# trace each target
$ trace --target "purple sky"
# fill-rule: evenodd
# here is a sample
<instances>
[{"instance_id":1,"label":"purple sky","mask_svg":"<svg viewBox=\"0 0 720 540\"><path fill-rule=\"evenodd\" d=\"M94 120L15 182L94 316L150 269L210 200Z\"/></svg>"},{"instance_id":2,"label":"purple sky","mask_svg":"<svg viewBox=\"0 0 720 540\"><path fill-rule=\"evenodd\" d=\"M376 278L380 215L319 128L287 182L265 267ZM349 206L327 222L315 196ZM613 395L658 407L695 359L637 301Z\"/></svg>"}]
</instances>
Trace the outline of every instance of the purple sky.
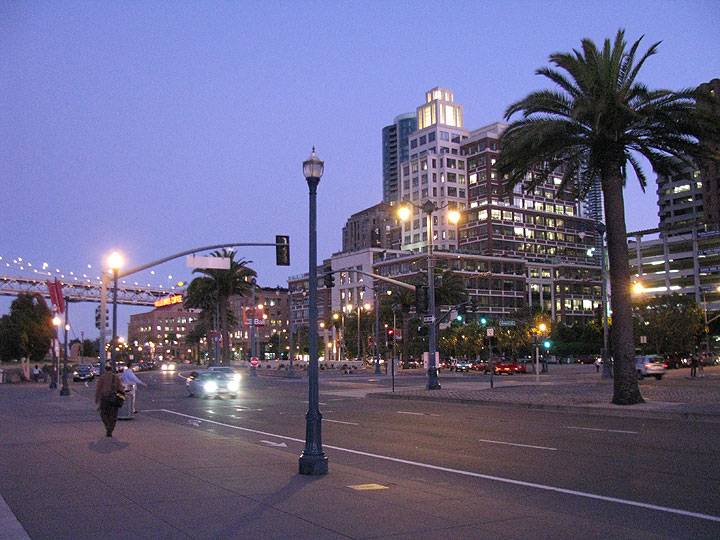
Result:
<instances>
[{"instance_id":1,"label":"purple sky","mask_svg":"<svg viewBox=\"0 0 720 540\"><path fill-rule=\"evenodd\" d=\"M549 53L577 48L583 36L599 41L625 27L631 41L645 33L646 45L662 40L659 54L648 62L640 79L651 87L679 89L720 76L720 5L715 1L637 1L629 2L287 2L82 2L2 2L0 13L0 263L17 258L95 277L101 261L112 249L120 249L134 265L199 245L236 241L268 242L277 234L291 235L293 267L274 267L274 250L254 248L238 253L254 262L263 285L286 285L287 276L307 271L307 189L300 166L314 144L326 165L318 196L319 259L341 249L341 228L349 215L381 200L381 129L400 113L414 111L428 89L438 85L450 87L465 108L465 126L470 130L500 119L508 104L545 84L533 71L545 65ZM626 191L628 229L657 226L654 186L643 196L632 178ZM138 277L138 281L166 285L190 275L182 260ZM75 330L95 337L92 303L78 306ZM131 308L120 308L122 335ZM2 299L0 313L6 313L10 300ZM2 265L2 272L19 273Z\"/></svg>"}]
</instances>

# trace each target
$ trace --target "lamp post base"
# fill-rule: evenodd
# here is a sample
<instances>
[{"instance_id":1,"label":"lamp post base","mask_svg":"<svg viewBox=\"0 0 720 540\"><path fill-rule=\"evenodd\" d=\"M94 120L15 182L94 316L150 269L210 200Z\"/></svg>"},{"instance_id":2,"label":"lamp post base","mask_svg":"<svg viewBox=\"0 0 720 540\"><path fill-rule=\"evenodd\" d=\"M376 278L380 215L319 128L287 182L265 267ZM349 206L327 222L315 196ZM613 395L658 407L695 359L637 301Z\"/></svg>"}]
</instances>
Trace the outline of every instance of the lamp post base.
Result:
<instances>
[{"instance_id":1,"label":"lamp post base","mask_svg":"<svg viewBox=\"0 0 720 540\"><path fill-rule=\"evenodd\" d=\"M428 390L435 390L442 389L438 379L437 368L433 369L428 369L428 382L426 388Z\"/></svg>"},{"instance_id":2,"label":"lamp post base","mask_svg":"<svg viewBox=\"0 0 720 540\"><path fill-rule=\"evenodd\" d=\"M327 456L323 453L315 455L308 455L302 454L299 459L299 474L315 476L324 475L328 473L328 461Z\"/></svg>"}]
</instances>

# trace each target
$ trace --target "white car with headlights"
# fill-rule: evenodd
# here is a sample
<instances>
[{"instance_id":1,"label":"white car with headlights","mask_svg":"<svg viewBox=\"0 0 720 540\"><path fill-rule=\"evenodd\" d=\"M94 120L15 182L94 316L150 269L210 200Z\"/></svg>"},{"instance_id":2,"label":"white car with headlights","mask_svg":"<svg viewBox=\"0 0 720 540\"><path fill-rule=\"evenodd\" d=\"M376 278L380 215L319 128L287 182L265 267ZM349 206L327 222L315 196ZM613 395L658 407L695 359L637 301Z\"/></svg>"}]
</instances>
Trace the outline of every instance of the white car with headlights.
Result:
<instances>
[{"instance_id":1,"label":"white car with headlights","mask_svg":"<svg viewBox=\"0 0 720 540\"><path fill-rule=\"evenodd\" d=\"M163 362L161 365L161 371L164 372L175 372L176 370L176 366L175 362Z\"/></svg>"},{"instance_id":2,"label":"white car with headlights","mask_svg":"<svg viewBox=\"0 0 720 540\"><path fill-rule=\"evenodd\" d=\"M190 397L196 396L205 398L212 397L228 396L234 398L237 396L240 388L240 379L233 374L213 372L198 373L197 376L188 379L186 384L188 393Z\"/></svg>"},{"instance_id":3,"label":"white car with headlights","mask_svg":"<svg viewBox=\"0 0 720 540\"><path fill-rule=\"evenodd\" d=\"M207 369L207 372L214 373L222 373L232 377L239 381L241 378L241 374L231 367L223 366L212 366Z\"/></svg>"}]
</instances>

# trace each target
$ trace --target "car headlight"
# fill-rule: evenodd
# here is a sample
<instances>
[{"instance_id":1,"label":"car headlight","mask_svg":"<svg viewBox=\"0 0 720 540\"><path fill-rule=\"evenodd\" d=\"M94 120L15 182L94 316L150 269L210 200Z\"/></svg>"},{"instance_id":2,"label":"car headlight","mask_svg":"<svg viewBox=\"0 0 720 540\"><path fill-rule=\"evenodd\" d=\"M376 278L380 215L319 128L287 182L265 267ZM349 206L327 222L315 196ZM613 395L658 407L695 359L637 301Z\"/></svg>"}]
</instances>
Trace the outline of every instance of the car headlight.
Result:
<instances>
[{"instance_id":1,"label":"car headlight","mask_svg":"<svg viewBox=\"0 0 720 540\"><path fill-rule=\"evenodd\" d=\"M233 375L234 382L235 381L240 381L241 379L241 374L237 373Z\"/></svg>"},{"instance_id":2,"label":"car headlight","mask_svg":"<svg viewBox=\"0 0 720 540\"><path fill-rule=\"evenodd\" d=\"M209 393L213 393L217 391L218 387L217 383L213 381L209 381L205 383L204 382L203 388L205 392Z\"/></svg>"},{"instance_id":3,"label":"car headlight","mask_svg":"<svg viewBox=\"0 0 720 540\"><path fill-rule=\"evenodd\" d=\"M176 365L173 363L172 363L168 366L168 370L174 371L176 369Z\"/></svg>"},{"instance_id":4,"label":"car headlight","mask_svg":"<svg viewBox=\"0 0 720 540\"><path fill-rule=\"evenodd\" d=\"M230 381L227 384L227 389L232 392L234 392L238 391L239 387L239 383L237 379Z\"/></svg>"},{"instance_id":5,"label":"car headlight","mask_svg":"<svg viewBox=\"0 0 720 540\"><path fill-rule=\"evenodd\" d=\"M168 366L166 364L162 364L164 365L161 365L161 371L166 371L168 370Z\"/></svg>"},{"instance_id":6,"label":"car headlight","mask_svg":"<svg viewBox=\"0 0 720 540\"><path fill-rule=\"evenodd\" d=\"M74 376L77 376L78 374L77 370L76 372L75 370L73 373Z\"/></svg>"}]
</instances>

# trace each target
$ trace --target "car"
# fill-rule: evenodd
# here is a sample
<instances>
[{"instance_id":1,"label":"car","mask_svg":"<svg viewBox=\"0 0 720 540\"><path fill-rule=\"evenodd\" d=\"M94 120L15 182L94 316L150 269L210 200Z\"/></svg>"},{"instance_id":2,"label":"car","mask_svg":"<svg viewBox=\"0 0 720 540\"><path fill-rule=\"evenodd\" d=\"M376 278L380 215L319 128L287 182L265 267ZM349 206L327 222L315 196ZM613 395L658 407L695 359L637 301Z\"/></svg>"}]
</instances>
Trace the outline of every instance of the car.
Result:
<instances>
[{"instance_id":1,"label":"car","mask_svg":"<svg viewBox=\"0 0 720 540\"><path fill-rule=\"evenodd\" d=\"M486 360L477 360L473 362L471 368L472 370L484 373L489 372L489 368Z\"/></svg>"},{"instance_id":2,"label":"car","mask_svg":"<svg viewBox=\"0 0 720 540\"><path fill-rule=\"evenodd\" d=\"M406 360L401 363L401 368L404 369L413 369L421 367L419 362L416 360L410 359L412 360Z\"/></svg>"},{"instance_id":3,"label":"car","mask_svg":"<svg viewBox=\"0 0 720 540\"><path fill-rule=\"evenodd\" d=\"M177 367L174 361L166 361L161 364L161 368L160 368L162 372L175 372Z\"/></svg>"},{"instance_id":4,"label":"car","mask_svg":"<svg viewBox=\"0 0 720 540\"><path fill-rule=\"evenodd\" d=\"M512 362L500 361L494 364L494 375L500 375L504 374L509 375L513 375L520 372L520 367L518 363Z\"/></svg>"},{"instance_id":5,"label":"car","mask_svg":"<svg viewBox=\"0 0 720 540\"><path fill-rule=\"evenodd\" d=\"M95 376L95 370L92 365L88 364L80 364L74 369L73 374L73 381L77 382L82 381L93 380Z\"/></svg>"},{"instance_id":6,"label":"car","mask_svg":"<svg viewBox=\"0 0 720 540\"><path fill-rule=\"evenodd\" d=\"M236 380L240 380L241 374L231 367L223 366L212 366L208 368L207 372L214 373L223 373L228 375L236 379Z\"/></svg>"},{"instance_id":7,"label":"car","mask_svg":"<svg viewBox=\"0 0 720 540\"><path fill-rule=\"evenodd\" d=\"M469 372L472 368L472 362L468 360L456 360L451 369L456 372Z\"/></svg>"},{"instance_id":8,"label":"car","mask_svg":"<svg viewBox=\"0 0 720 540\"><path fill-rule=\"evenodd\" d=\"M196 396L204 398L226 396L236 398L240 387L240 380L231 374L220 372L205 372L197 374L197 376L187 379L186 386L188 393L190 397Z\"/></svg>"},{"instance_id":9,"label":"car","mask_svg":"<svg viewBox=\"0 0 720 540\"><path fill-rule=\"evenodd\" d=\"M638 379L642 379L647 376L652 376L659 380L661 380L666 370L662 356L654 355L635 356L635 366Z\"/></svg>"}]
</instances>

